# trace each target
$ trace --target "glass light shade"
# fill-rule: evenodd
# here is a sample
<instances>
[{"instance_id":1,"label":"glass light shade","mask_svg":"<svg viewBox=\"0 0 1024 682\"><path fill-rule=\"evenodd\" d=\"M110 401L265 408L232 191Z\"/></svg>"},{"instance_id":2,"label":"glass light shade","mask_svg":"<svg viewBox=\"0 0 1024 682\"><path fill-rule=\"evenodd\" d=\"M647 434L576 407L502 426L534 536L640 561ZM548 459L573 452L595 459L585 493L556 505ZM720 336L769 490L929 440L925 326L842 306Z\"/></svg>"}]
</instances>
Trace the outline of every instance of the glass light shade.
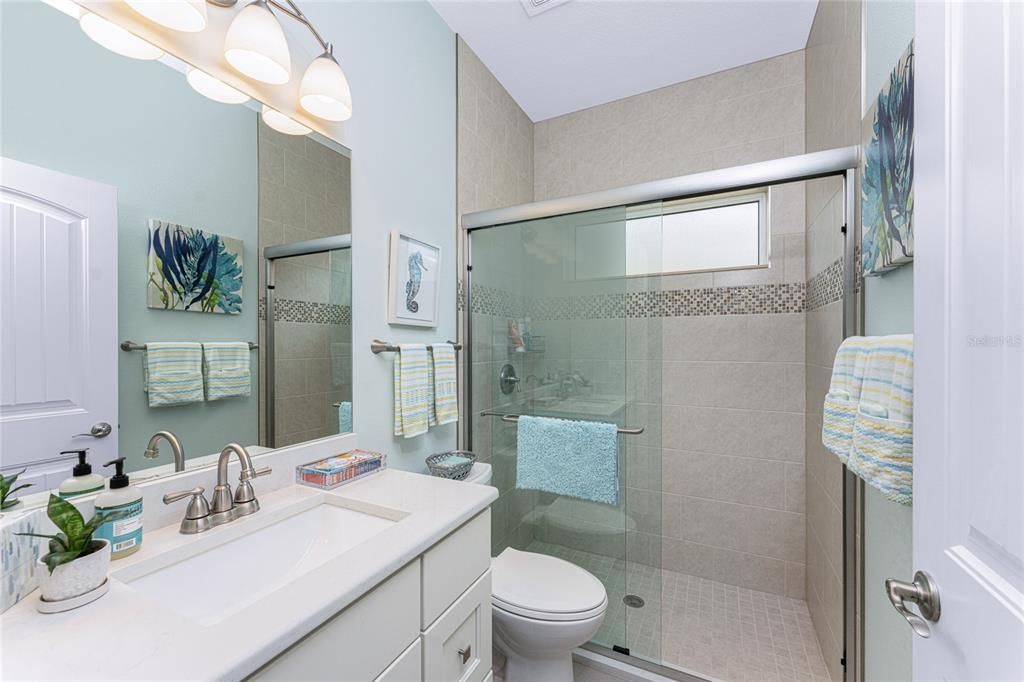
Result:
<instances>
[{"instance_id":1,"label":"glass light shade","mask_svg":"<svg viewBox=\"0 0 1024 682\"><path fill-rule=\"evenodd\" d=\"M187 82L198 93L210 99L221 103L232 104L240 104L246 102L250 99L248 95L226 84L214 77L199 69L189 66L186 75Z\"/></svg>"},{"instance_id":2,"label":"glass light shade","mask_svg":"<svg viewBox=\"0 0 1024 682\"><path fill-rule=\"evenodd\" d=\"M254 0L234 17L225 37L224 55L229 64L241 73L260 82L278 85L289 81L291 73L291 62L289 48L282 27L264 0Z\"/></svg>"},{"instance_id":3,"label":"glass light shade","mask_svg":"<svg viewBox=\"0 0 1024 682\"><path fill-rule=\"evenodd\" d=\"M306 70L300 85L300 105L309 113L320 118L332 121L344 121L351 117L352 113L351 93L345 76L339 64L329 52L325 52L313 61Z\"/></svg>"},{"instance_id":4,"label":"glass light shade","mask_svg":"<svg viewBox=\"0 0 1024 682\"><path fill-rule=\"evenodd\" d=\"M289 135L304 135L310 133L311 129L295 121L289 117L263 104L261 114L264 122L273 129L281 133Z\"/></svg>"},{"instance_id":5,"label":"glass light shade","mask_svg":"<svg viewBox=\"0 0 1024 682\"><path fill-rule=\"evenodd\" d=\"M206 0L125 0L127 4L134 10L146 18L167 28L183 32L199 32L206 28L207 22L207 13Z\"/></svg>"},{"instance_id":6,"label":"glass light shade","mask_svg":"<svg viewBox=\"0 0 1024 682\"><path fill-rule=\"evenodd\" d=\"M91 12L85 12L79 19L80 26L84 33L100 45L118 54L131 58L143 60L152 60L160 58L164 54L161 49L134 35L125 29Z\"/></svg>"}]
</instances>

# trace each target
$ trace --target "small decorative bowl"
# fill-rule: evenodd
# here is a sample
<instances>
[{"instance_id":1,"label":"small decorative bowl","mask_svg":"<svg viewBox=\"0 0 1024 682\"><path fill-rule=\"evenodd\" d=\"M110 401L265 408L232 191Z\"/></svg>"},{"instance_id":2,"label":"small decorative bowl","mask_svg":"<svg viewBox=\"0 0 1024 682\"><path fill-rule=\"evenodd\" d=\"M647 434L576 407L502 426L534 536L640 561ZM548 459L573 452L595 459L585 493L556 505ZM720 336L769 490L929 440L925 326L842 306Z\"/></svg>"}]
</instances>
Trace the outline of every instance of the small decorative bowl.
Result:
<instances>
[{"instance_id":1,"label":"small decorative bowl","mask_svg":"<svg viewBox=\"0 0 1024 682\"><path fill-rule=\"evenodd\" d=\"M469 473L478 456L467 450L455 450L434 454L426 458L426 463L431 475L454 480L463 480Z\"/></svg>"}]
</instances>

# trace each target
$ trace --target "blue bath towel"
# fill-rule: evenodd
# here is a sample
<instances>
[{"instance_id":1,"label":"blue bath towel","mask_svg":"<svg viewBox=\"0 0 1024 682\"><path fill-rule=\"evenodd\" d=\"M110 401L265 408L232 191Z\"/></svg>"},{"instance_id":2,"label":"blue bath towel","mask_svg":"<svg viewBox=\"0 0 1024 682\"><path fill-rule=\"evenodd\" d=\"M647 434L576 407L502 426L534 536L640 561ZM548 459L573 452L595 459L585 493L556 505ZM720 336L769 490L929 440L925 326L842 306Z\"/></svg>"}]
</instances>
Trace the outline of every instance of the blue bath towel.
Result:
<instances>
[{"instance_id":1,"label":"blue bath towel","mask_svg":"<svg viewBox=\"0 0 1024 682\"><path fill-rule=\"evenodd\" d=\"M615 424L523 416L518 421L517 488L533 489L617 506L619 484L617 442L617 428Z\"/></svg>"},{"instance_id":2,"label":"blue bath towel","mask_svg":"<svg viewBox=\"0 0 1024 682\"><path fill-rule=\"evenodd\" d=\"M353 431L352 414L352 403L349 401L343 401L338 404L339 430L339 434L350 433Z\"/></svg>"}]
</instances>

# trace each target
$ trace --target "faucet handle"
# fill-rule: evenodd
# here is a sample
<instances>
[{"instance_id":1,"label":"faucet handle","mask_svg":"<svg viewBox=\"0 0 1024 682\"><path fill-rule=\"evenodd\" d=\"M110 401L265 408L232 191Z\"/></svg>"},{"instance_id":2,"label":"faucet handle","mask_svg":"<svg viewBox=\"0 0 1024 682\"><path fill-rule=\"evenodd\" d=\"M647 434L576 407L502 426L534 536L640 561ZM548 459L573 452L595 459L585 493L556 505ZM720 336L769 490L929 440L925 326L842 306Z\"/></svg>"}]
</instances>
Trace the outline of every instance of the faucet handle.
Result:
<instances>
[{"instance_id":1,"label":"faucet handle","mask_svg":"<svg viewBox=\"0 0 1024 682\"><path fill-rule=\"evenodd\" d=\"M164 495L163 500L165 504L170 504L186 498L191 497L179 529L182 534L194 534L207 530L211 527L210 516L210 507L204 495L205 488L198 486L190 490L175 492Z\"/></svg>"}]
</instances>

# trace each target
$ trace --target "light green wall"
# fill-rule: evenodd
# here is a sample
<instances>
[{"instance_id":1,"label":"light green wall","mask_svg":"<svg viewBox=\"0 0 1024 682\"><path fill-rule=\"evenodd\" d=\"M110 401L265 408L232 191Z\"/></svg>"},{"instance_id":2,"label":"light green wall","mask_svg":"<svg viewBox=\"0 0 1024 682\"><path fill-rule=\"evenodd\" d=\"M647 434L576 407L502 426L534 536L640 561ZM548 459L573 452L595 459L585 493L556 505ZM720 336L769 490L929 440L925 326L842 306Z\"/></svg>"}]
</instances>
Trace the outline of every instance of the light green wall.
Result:
<instances>
[{"instance_id":1,"label":"light green wall","mask_svg":"<svg viewBox=\"0 0 1024 682\"><path fill-rule=\"evenodd\" d=\"M456 424L432 428L429 433L409 440L392 436L392 384L393 354L372 355L367 347L373 338L406 343L423 343L456 338L456 37L428 2L382 2L376 0L310 3L305 9L321 33L335 43L335 54L346 71L353 97L354 115L346 127L346 144L352 149L353 291L354 424L360 447L388 452L388 466L425 472L425 456L456 447ZM386 323L388 232L396 229L442 247L439 320L436 328L397 327Z\"/></svg>"},{"instance_id":2,"label":"light green wall","mask_svg":"<svg viewBox=\"0 0 1024 682\"><path fill-rule=\"evenodd\" d=\"M865 655L865 678L868 682L909 681L912 677L911 665L912 633L905 620L896 613L884 592L884 580L889 577L909 580L913 573L912 556L912 508L889 501L872 488L866 486L864 517L865 556L864 575L866 589L864 603ZM866 2L864 6L865 96L869 104L887 81L892 70L914 35L914 2L907 0L894 0L887 2ZM865 278L865 333L871 336L913 332L913 265L909 264L883 276Z\"/></svg>"},{"instance_id":3,"label":"light green wall","mask_svg":"<svg viewBox=\"0 0 1024 682\"><path fill-rule=\"evenodd\" d=\"M244 107L217 104L192 92L182 75L161 64L141 62L113 54L89 40L71 18L39 2L3 2L2 7L2 118L0 150L4 156L118 187L119 338L141 342L167 340L255 340L257 336L257 182L256 113ZM154 310L146 308L146 264L147 222L152 218L200 227L245 241L243 314L235 316ZM152 463L140 457L150 434L162 428L179 434L190 457L218 451L230 439L249 445L259 438L255 354L252 398L149 409L142 387L142 353L119 353L119 447L132 469ZM165 445L160 462L171 461Z\"/></svg>"}]
</instances>

